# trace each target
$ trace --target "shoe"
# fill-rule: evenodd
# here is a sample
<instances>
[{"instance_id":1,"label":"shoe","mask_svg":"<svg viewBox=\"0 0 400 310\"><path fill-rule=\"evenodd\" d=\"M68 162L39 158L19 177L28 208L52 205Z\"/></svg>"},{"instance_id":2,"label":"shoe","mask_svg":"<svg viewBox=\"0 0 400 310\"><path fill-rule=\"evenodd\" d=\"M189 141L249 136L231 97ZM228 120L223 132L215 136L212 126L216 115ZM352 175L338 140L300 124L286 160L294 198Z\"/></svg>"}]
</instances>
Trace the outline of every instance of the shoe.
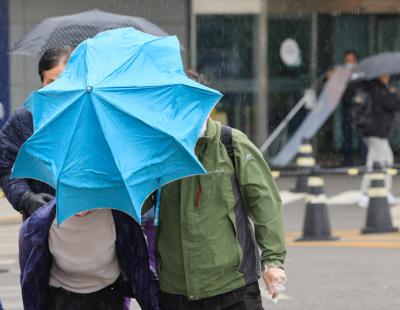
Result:
<instances>
[{"instance_id":1,"label":"shoe","mask_svg":"<svg viewBox=\"0 0 400 310\"><path fill-rule=\"evenodd\" d=\"M362 208L367 208L369 204L369 197L367 195L363 194L360 198L358 202L358 206Z\"/></svg>"},{"instance_id":2,"label":"shoe","mask_svg":"<svg viewBox=\"0 0 400 310\"><path fill-rule=\"evenodd\" d=\"M396 197L391 193L389 192L387 196L388 204L390 205L394 205L398 203L396 202L398 202Z\"/></svg>"}]
</instances>

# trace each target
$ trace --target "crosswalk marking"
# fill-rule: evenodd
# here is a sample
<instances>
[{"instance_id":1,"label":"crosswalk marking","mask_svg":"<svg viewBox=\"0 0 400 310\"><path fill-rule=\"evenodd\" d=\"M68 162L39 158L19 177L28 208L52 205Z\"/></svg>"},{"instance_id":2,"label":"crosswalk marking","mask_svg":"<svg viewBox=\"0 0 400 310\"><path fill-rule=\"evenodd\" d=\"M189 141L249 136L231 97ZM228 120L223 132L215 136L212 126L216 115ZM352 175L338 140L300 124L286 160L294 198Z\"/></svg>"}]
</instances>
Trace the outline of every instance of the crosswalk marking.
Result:
<instances>
[{"instance_id":1,"label":"crosswalk marking","mask_svg":"<svg viewBox=\"0 0 400 310\"><path fill-rule=\"evenodd\" d=\"M289 204L296 201L303 199L307 195L304 193L295 193L285 190L281 191L280 192L281 197L284 205Z\"/></svg>"},{"instance_id":2,"label":"crosswalk marking","mask_svg":"<svg viewBox=\"0 0 400 310\"><path fill-rule=\"evenodd\" d=\"M345 205L356 204L361 196L361 192L358 190L349 190L351 191L346 191L328 198L328 204L335 205Z\"/></svg>"},{"instance_id":3,"label":"crosswalk marking","mask_svg":"<svg viewBox=\"0 0 400 310\"><path fill-rule=\"evenodd\" d=\"M351 190L349 191L345 191L335 195L328 197L327 204L330 205L353 205L357 204L361 195L361 191L357 190ZM305 198L307 194L305 193L293 193L284 189L283 191L279 191L284 205L287 205L294 202L301 200ZM400 201L400 199L397 200Z\"/></svg>"}]
</instances>

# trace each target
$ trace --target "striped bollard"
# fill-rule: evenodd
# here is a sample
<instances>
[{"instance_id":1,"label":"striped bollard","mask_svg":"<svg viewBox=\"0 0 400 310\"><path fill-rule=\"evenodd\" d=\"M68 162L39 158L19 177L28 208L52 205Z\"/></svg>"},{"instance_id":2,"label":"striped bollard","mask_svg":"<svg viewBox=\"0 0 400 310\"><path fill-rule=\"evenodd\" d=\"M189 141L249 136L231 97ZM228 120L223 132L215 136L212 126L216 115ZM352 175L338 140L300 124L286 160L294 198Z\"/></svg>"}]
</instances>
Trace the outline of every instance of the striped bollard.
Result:
<instances>
[{"instance_id":1,"label":"striped bollard","mask_svg":"<svg viewBox=\"0 0 400 310\"><path fill-rule=\"evenodd\" d=\"M298 170L305 171L307 172L312 170L315 166L316 162L313 156L313 148L311 143L309 139L303 138L302 142L299 148L298 153L296 160L296 166ZM295 187L291 192L303 193L307 193L307 175L301 175L297 177Z\"/></svg>"},{"instance_id":2,"label":"striped bollard","mask_svg":"<svg viewBox=\"0 0 400 310\"><path fill-rule=\"evenodd\" d=\"M310 175L307 180L308 190L308 194L306 198L307 203L303 227L303 236L295 241L319 241L335 240L340 239L331 235L331 229L328 211L326 202L327 198L324 192L324 182L323 178L317 175Z\"/></svg>"},{"instance_id":3,"label":"striped bollard","mask_svg":"<svg viewBox=\"0 0 400 310\"><path fill-rule=\"evenodd\" d=\"M370 187L368 190L369 203L367 213L366 225L364 229L362 229L362 234L375 233L379 233L398 232L398 228L394 227L393 228L391 215L387 197L388 193L385 183L386 176L386 172L383 168L379 162L375 162L373 166L373 171L369 174L370 183Z\"/></svg>"}]
</instances>

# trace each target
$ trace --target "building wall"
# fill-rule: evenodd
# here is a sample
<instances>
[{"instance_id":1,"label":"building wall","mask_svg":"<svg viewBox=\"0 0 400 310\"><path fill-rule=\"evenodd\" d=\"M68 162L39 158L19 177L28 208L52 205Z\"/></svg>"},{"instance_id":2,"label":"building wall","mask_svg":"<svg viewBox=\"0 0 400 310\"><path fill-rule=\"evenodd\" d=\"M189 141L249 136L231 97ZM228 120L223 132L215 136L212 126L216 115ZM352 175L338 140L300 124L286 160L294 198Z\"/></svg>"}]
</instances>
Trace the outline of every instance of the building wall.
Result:
<instances>
[{"instance_id":1,"label":"building wall","mask_svg":"<svg viewBox=\"0 0 400 310\"><path fill-rule=\"evenodd\" d=\"M182 45L185 49L184 56L186 62L188 50L188 5L189 1L185 0L9 0L10 10L10 46L12 46L28 31L44 19L53 16L72 14L96 8L102 10L118 14L137 16L143 17L163 28L168 33L177 35ZM24 101L31 91L40 87L40 83L37 71L37 58L18 55L12 55L10 58L11 65L10 72L10 85L11 91L10 93L11 111L22 105Z\"/></svg>"},{"instance_id":2,"label":"building wall","mask_svg":"<svg viewBox=\"0 0 400 310\"><path fill-rule=\"evenodd\" d=\"M4 0L0 0L0 126L2 126L7 116L9 100L9 65L7 52L8 52L9 35L8 26L8 1Z\"/></svg>"}]
</instances>

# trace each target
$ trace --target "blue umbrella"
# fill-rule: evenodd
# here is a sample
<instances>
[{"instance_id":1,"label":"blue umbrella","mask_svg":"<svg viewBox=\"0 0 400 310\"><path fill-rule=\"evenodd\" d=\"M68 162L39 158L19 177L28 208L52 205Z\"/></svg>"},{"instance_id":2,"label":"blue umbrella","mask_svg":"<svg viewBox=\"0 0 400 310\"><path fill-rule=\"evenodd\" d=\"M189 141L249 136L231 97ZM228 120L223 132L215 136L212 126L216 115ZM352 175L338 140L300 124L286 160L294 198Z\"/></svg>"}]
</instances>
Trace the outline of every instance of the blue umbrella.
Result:
<instances>
[{"instance_id":1,"label":"blue umbrella","mask_svg":"<svg viewBox=\"0 0 400 310\"><path fill-rule=\"evenodd\" d=\"M113 208L127 213L140 222L142 204L153 191L167 183L186 176L206 173L194 153L194 148L203 124L214 106L221 97L220 93L187 78L183 70L179 42L175 36L158 37L143 33L132 28L124 28L100 33L95 38L86 40L78 46L72 55L65 70L55 82L31 94L24 105L33 113L34 133L22 147L17 157L12 176L39 179L56 188L57 218L58 224L78 212L98 208Z\"/></svg>"}]
</instances>

